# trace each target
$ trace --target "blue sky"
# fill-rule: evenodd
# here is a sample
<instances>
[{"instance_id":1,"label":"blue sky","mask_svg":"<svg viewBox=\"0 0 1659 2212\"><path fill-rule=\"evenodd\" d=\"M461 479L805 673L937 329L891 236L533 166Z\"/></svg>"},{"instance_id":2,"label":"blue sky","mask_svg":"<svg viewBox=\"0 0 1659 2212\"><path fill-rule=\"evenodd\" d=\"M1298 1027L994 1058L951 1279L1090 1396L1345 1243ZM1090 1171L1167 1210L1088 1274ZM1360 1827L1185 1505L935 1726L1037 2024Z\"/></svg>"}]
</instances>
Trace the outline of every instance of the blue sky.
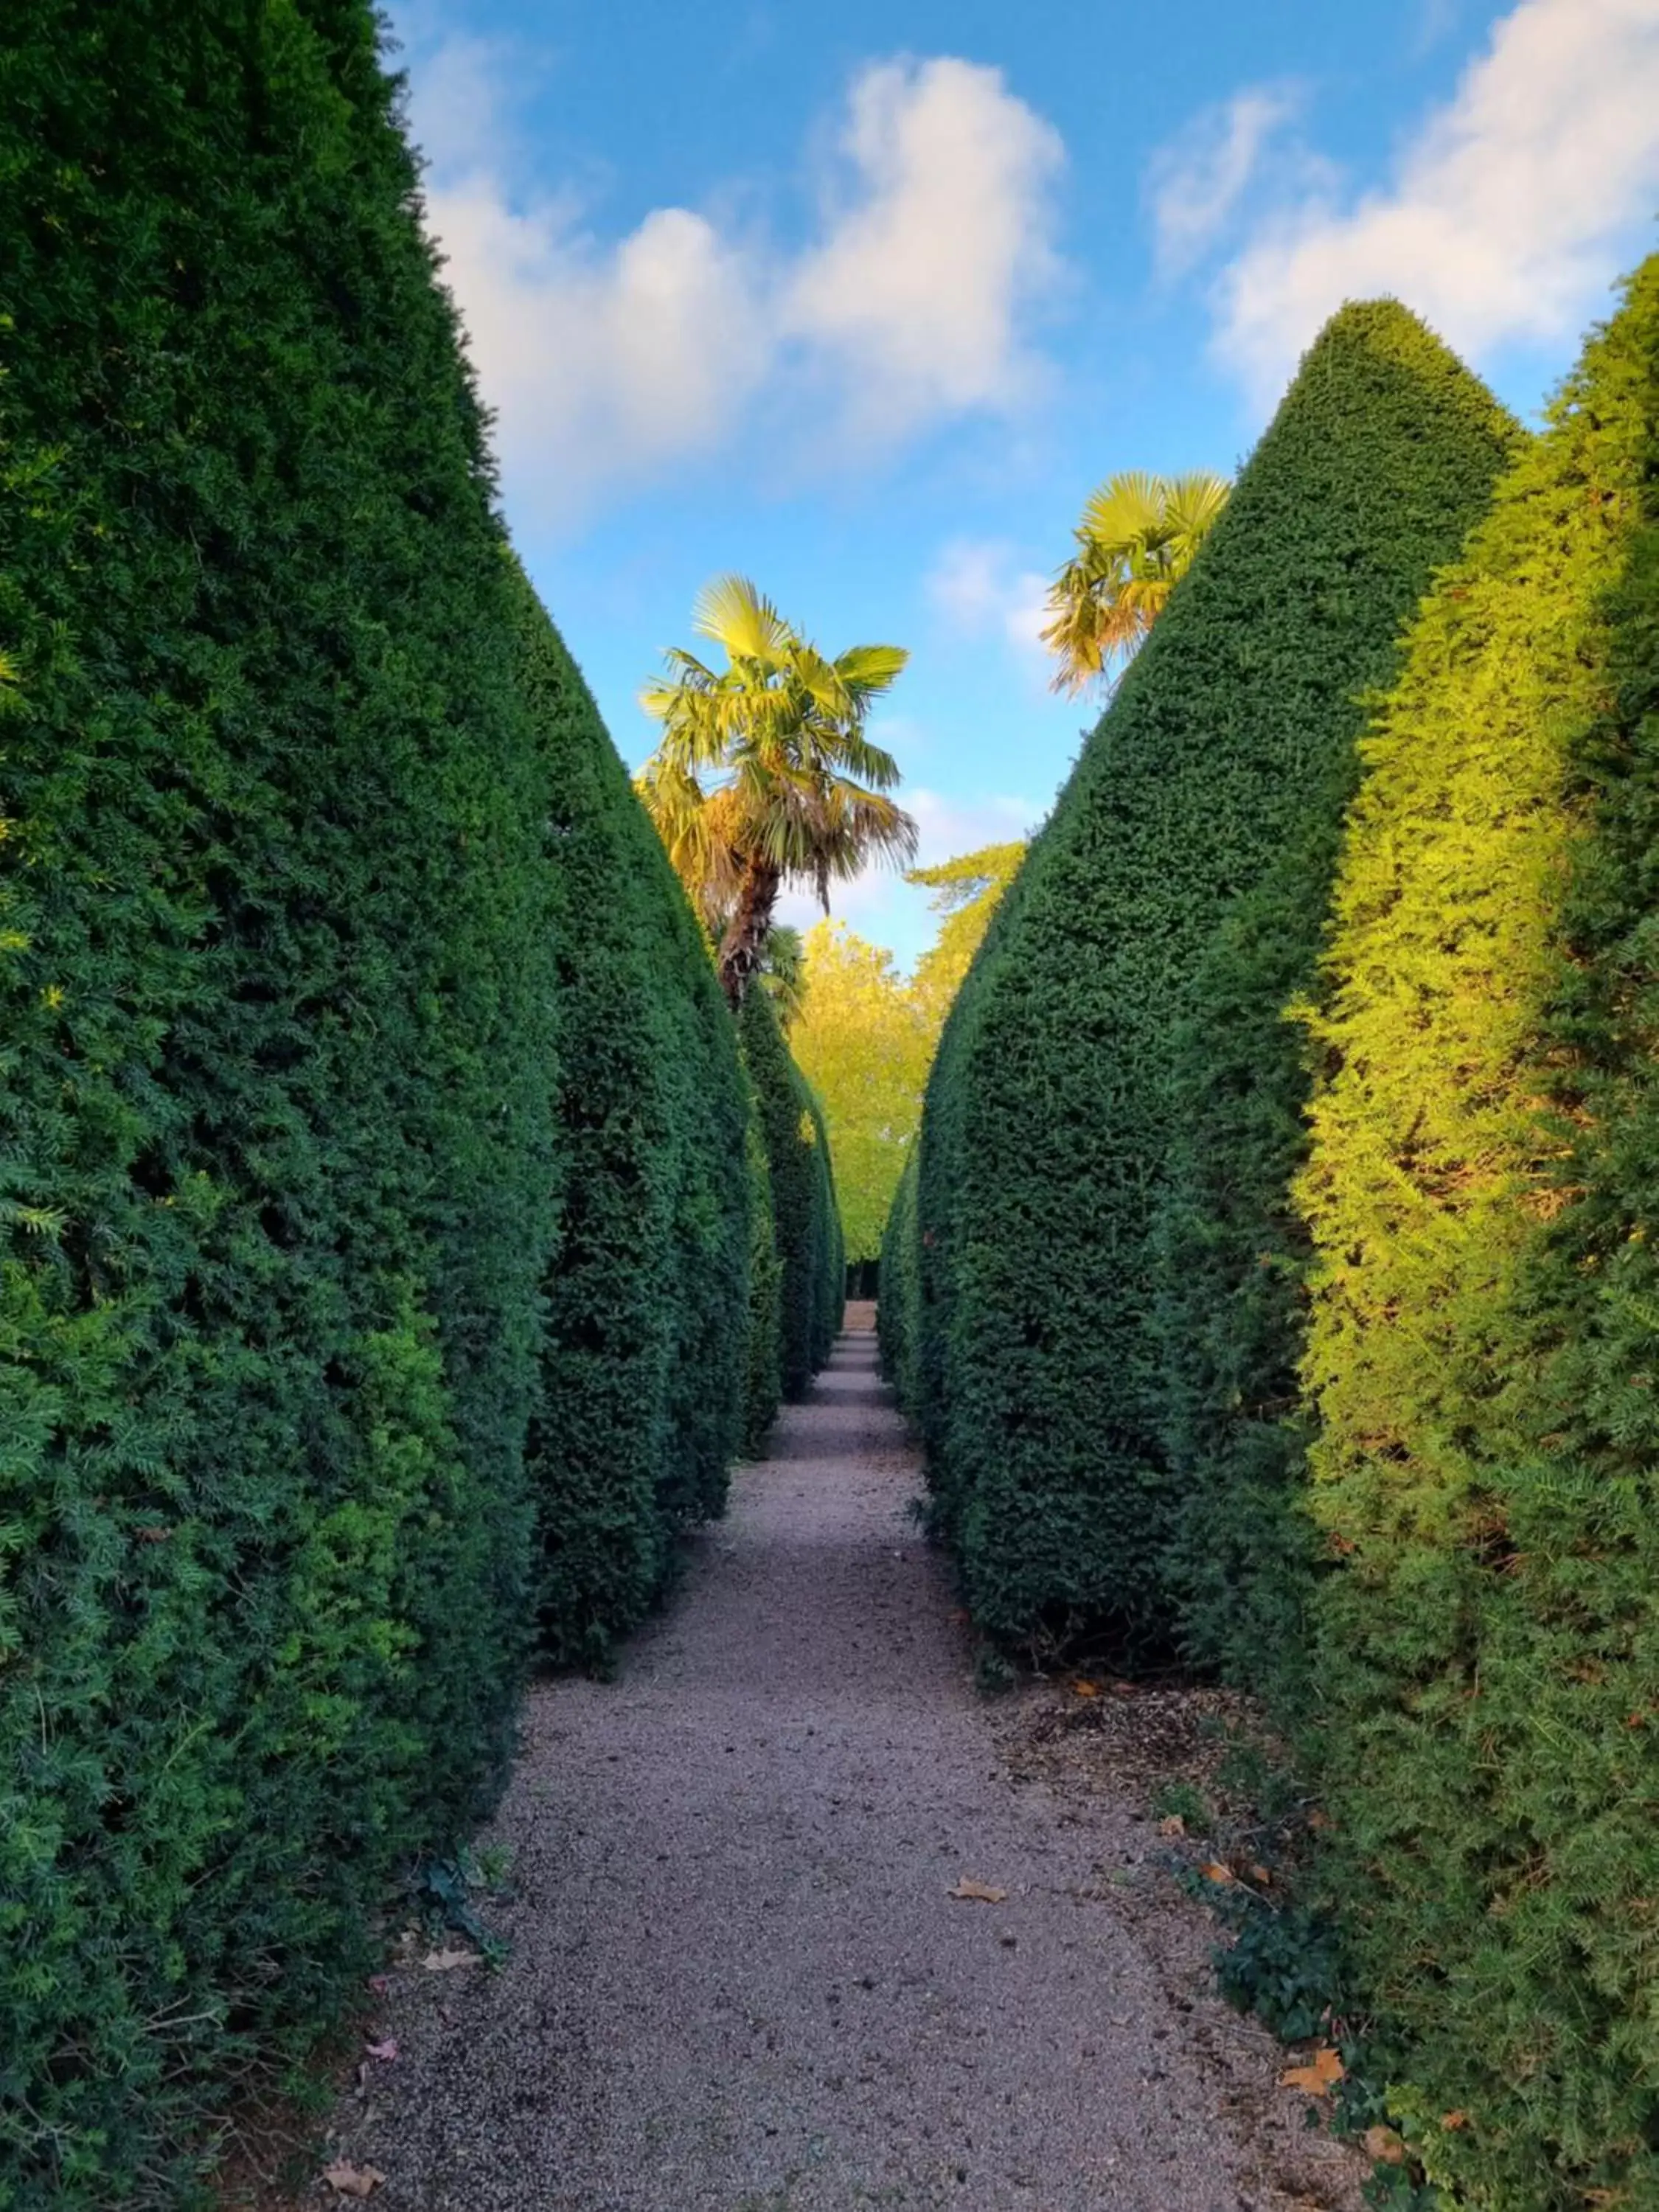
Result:
<instances>
[{"instance_id":1,"label":"blue sky","mask_svg":"<svg viewBox=\"0 0 1659 2212\"><path fill-rule=\"evenodd\" d=\"M1302 348L1341 298L1392 291L1425 314L1523 415L1534 413L1623 270L1659 240L1659 0L1190 0L1164 9L1117 0L738 0L726 9L651 0L617 8L510 0L405 0L394 15L437 234L497 428L504 503L517 543L631 763L653 743L634 695L669 643L687 643L696 590L722 569L748 573L824 648L888 640L914 656L876 731L899 757L928 860L1019 832L1042 817L1077 751L1088 710L1051 696L1035 629L1042 592L1091 485L1118 469L1233 468L1251 447ZM908 962L932 933L924 896L885 876L847 887L836 911Z\"/></svg>"}]
</instances>

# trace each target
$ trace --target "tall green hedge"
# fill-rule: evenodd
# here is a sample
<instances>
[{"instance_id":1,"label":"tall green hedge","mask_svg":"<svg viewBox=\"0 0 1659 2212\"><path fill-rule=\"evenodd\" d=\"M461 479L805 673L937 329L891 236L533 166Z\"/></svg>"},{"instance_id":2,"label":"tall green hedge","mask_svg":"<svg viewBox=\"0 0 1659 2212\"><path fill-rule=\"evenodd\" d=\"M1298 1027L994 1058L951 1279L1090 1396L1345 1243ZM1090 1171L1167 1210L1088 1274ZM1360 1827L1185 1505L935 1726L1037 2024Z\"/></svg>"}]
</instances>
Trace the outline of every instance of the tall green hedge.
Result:
<instances>
[{"instance_id":1,"label":"tall green hedge","mask_svg":"<svg viewBox=\"0 0 1659 2212\"><path fill-rule=\"evenodd\" d=\"M1375 507L1333 519L1335 541L1298 536L1292 550L1331 576L1343 576L1342 529L1364 532L1374 574L1392 580L1364 604L1324 596L1310 613L1326 672L1322 697L1310 687L1298 710L1310 737L1328 731L1275 808L1277 844L1265 869L1232 903L1194 965L1169 1042L1164 1171L1153 1228L1158 1421L1174 1500L1170 1574L1187 1652L1291 1710L1302 1694L1315 1553L1304 1507L1306 1431L1296 1376L1305 1327L1308 1245L1291 1193L1306 1152L1307 1039L1284 1011L1313 987L1346 808L1360 781L1358 687L1386 674L1399 623L1433 567L1453 558L1488 507L1499 470L1522 449L1523 435L1481 385L1398 308L1363 312L1389 348L1391 366L1366 383L1364 429L1349 465L1380 448ZM1328 635L1334 614L1345 634Z\"/></svg>"},{"instance_id":2,"label":"tall green hedge","mask_svg":"<svg viewBox=\"0 0 1659 2212\"><path fill-rule=\"evenodd\" d=\"M761 1125L758 1097L751 1084L750 1119L744 1143L750 1178L750 1297L743 1447L745 1456L753 1460L762 1455L782 1398L781 1300L783 1269L778 1249L771 1173Z\"/></svg>"},{"instance_id":3,"label":"tall green hedge","mask_svg":"<svg viewBox=\"0 0 1659 2212\"><path fill-rule=\"evenodd\" d=\"M8 659L0 931L0 2201L10 2208L179 2205L190 2194L175 2147L213 2104L210 2074L236 2062L246 2091L307 2043L372 1951L371 1904L403 1858L453 1840L485 1799L508 1750L529 1556L522 1443L535 1388L539 1284L556 1212L548 761L515 685L513 612L475 398L416 217L416 170L395 123L368 5L248 0L13 0L0 27L0 647Z\"/></svg>"},{"instance_id":4,"label":"tall green hedge","mask_svg":"<svg viewBox=\"0 0 1659 2212\"><path fill-rule=\"evenodd\" d=\"M615 1638L642 1620L674 1570L677 1532L724 1506L727 1468L742 1440L747 1389L750 1190L745 1150L750 1102L733 1027L691 911L578 671L528 586L518 578L521 682L553 767L559 799L549 828L558 865L558 973L562 1047L557 1103L568 1185L561 1233L548 1269L541 1398L528 1446L539 1534L537 1600L542 1650L556 1664L604 1665Z\"/></svg>"},{"instance_id":5,"label":"tall green hedge","mask_svg":"<svg viewBox=\"0 0 1659 2212\"><path fill-rule=\"evenodd\" d=\"M1405 309L1388 301L1343 309L1314 345L1204 551L1128 672L992 928L943 1042L930 1092L920 1189L926 1327L942 1336L922 1352L922 1400L945 1520L957 1537L969 1601L983 1628L1005 1638L1108 1624L1131 1641L1169 1632L1165 1566L1175 1492L1166 1468L1163 1339L1155 1322L1157 1229L1168 1182L1173 1054L1197 969L1231 912L1346 792L1360 718L1354 695L1391 674L1401 623L1477 506L1509 428L1480 387Z\"/></svg>"},{"instance_id":6,"label":"tall green hedge","mask_svg":"<svg viewBox=\"0 0 1659 2212\"><path fill-rule=\"evenodd\" d=\"M825 1214L814 1274L813 1327L813 1363L815 1370L828 1362L844 1320L848 1276L845 1239L826 1118L820 1100L808 1089L817 1157L816 1172L820 1183Z\"/></svg>"},{"instance_id":7,"label":"tall green hedge","mask_svg":"<svg viewBox=\"0 0 1659 2212\"><path fill-rule=\"evenodd\" d=\"M821 1109L793 1058L769 994L756 988L744 996L739 1023L744 1055L756 1094L759 1127L769 1170L777 1253L781 1267L780 1330L782 1393L790 1401L805 1396L814 1374L825 1362L841 1323L846 1269L828 1142Z\"/></svg>"},{"instance_id":8,"label":"tall green hedge","mask_svg":"<svg viewBox=\"0 0 1659 2212\"><path fill-rule=\"evenodd\" d=\"M916 1226L916 1190L921 1154L914 1143L908 1151L884 1231L879 1261L877 1322L879 1356L883 1374L893 1386L901 1407L915 1419L917 1405L916 1364L921 1326L920 1250Z\"/></svg>"},{"instance_id":9,"label":"tall green hedge","mask_svg":"<svg viewBox=\"0 0 1659 2212\"><path fill-rule=\"evenodd\" d=\"M1400 2109L1416 2120L1431 2172L1488 2204L1542 2209L1659 2199L1659 1516L1655 1516L1659 1342L1659 1006L1653 925L1659 831L1659 257L1641 269L1617 319L1593 338L1536 448L1504 483L1496 510L1425 611L1368 748L1372 767L1346 844L1316 1033L1325 1069L1302 1197L1319 1258L1305 1376L1321 1419L1312 1456L1315 1511L1332 1568L1319 1587L1315 1676L1322 1704L1308 1735L1330 1809L1323 1871L1370 1998L1396 2039Z\"/></svg>"},{"instance_id":10,"label":"tall green hedge","mask_svg":"<svg viewBox=\"0 0 1659 2212\"><path fill-rule=\"evenodd\" d=\"M950 1452L950 1428L957 1347L954 1291L959 1276L975 1279L981 1262L995 1256L974 1243L974 1189L968 1170L969 1081L986 1006L994 1000L1005 974L1005 947L1018 938L1019 918L1030 884L1031 854L1041 848L1044 830L1029 848L1025 862L995 908L943 1024L927 1084L916 1145L914 1201L894 1230L909 1240L910 1257L891 1259L915 1316L908 1362L896 1378L902 1401L921 1436L933 1526L960 1553L963 1545L963 1514L973 1498L971 1463L965 1465Z\"/></svg>"}]
</instances>

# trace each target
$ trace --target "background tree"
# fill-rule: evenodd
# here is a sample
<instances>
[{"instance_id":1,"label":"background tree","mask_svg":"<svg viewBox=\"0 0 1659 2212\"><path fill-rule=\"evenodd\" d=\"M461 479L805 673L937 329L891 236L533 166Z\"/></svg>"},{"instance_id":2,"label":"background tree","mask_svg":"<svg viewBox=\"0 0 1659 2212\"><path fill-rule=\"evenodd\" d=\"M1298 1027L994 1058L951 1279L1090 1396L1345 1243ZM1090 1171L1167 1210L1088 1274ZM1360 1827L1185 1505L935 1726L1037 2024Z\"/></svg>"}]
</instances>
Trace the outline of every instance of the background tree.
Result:
<instances>
[{"instance_id":1,"label":"background tree","mask_svg":"<svg viewBox=\"0 0 1659 2212\"><path fill-rule=\"evenodd\" d=\"M916 825L890 795L901 776L894 757L865 736L865 720L874 701L890 689L908 659L902 647L860 644L829 660L793 628L748 579L727 574L707 586L696 600L693 628L722 651L726 665L716 669L680 647L668 651L664 676L641 691L641 705L664 726L664 738L640 778L639 789L677 868L718 939L718 969L729 1001L737 1006L763 954L779 891L790 881L811 885L828 911L829 884L855 876L873 860L908 860L915 853Z\"/></svg>"},{"instance_id":2,"label":"background tree","mask_svg":"<svg viewBox=\"0 0 1659 2212\"><path fill-rule=\"evenodd\" d=\"M805 942L805 994L789 1041L798 1063L822 1103L830 1133L848 1261L855 1263L877 1257L883 1228L920 1115L921 1094L936 1032L888 950L866 942L842 924L825 920L810 931Z\"/></svg>"},{"instance_id":3,"label":"background tree","mask_svg":"<svg viewBox=\"0 0 1659 2212\"><path fill-rule=\"evenodd\" d=\"M1075 695L1107 677L1114 657L1126 661L1143 640L1226 505L1231 488L1228 480L1204 471L1167 478L1142 471L1112 475L1091 495L1074 535L1079 550L1060 571L1048 597L1052 618L1040 635L1061 661L1051 688Z\"/></svg>"},{"instance_id":4,"label":"background tree","mask_svg":"<svg viewBox=\"0 0 1659 2212\"><path fill-rule=\"evenodd\" d=\"M1024 840L988 846L931 867L909 871L905 881L933 890L933 908L942 916L935 944L918 960L912 988L931 1024L930 1049L975 957L999 902L1018 872L1027 850Z\"/></svg>"}]
</instances>

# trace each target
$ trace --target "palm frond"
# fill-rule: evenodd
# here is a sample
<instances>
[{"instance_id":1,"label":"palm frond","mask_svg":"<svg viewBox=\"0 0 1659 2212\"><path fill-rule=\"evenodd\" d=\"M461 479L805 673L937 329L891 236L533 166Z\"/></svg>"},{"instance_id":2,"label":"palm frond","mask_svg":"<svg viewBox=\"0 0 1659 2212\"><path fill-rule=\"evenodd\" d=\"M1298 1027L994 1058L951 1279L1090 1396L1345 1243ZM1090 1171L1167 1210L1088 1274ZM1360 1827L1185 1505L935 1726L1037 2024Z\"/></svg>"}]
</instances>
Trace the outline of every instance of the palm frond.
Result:
<instances>
[{"instance_id":1,"label":"palm frond","mask_svg":"<svg viewBox=\"0 0 1659 2212\"><path fill-rule=\"evenodd\" d=\"M1079 550L1059 572L1048 596L1048 621L1040 634L1059 661L1051 688L1076 695L1108 676L1114 662L1129 659L1155 623L1225 505L1231 488L1226 480L1201 471L1166 480L1146 471L1129 471L1109 477L1091 494L1075 535Z\"/></svg>"},{"instance_id":2,"label":"palm frond","mask_svg":"<svg viewBox=\"0 0 1659 2212\"><path fill-rule=\"evenodd\" d=\"M908 664L909 654L904 648L886 645L865 645L854 647L837 656L833 666L848 693L863 704L888 690Z\"/></svg>"},{"instance_id":3,"label":"palm frond","mask_svg":"<svg viewBox=\"0 0 1659 2212\"><path fill-rule=\"evenodd\" d=\"M775 605L746 578L730 573L715 578L700 592L694 605L693 626L697 633L722 645L732 659L763 661L781 659L793 641L793 635Z\"/></svg>"},{"instance_id":4,"label":"palm frond","mask_svg":"<svg viewBox=\"0 0 1659 2212\"><path fill-rule=\"evenodd\" d=\"M1133 471L1113 476L1097 487L1086 501L1077 535L1080 542L1109 547L1133 546L1158 530L1164 516L1165 500L1159 478L1147 471Z\"/></svg>"}]
</instances>

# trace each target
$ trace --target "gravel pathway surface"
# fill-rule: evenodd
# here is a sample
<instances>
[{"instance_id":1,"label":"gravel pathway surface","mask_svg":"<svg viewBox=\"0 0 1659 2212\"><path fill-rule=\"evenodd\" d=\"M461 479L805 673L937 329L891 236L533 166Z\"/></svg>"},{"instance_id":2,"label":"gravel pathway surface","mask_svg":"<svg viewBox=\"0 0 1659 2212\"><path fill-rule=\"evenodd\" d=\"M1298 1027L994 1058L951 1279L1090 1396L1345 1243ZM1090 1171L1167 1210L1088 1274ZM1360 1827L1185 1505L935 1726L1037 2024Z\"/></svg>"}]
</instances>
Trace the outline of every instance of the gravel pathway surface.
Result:
<instances>
[{"instance_id":1,"label":"gravel pathway surface","mask_svg":"<svg viewBox=\"0 0 1659 2212\"><path fill-rule=\"evenodd\" d=\"M1138 1931L1121 1887L1158 1849L1142 1807L1091 1801L1087 1818L1060 1814L1045 1786L1016 1787L1000 1756L993 1714L970 1686L968 1643L942 1568L911 1516L917 1467L875 1369L873 1337L850 1331L807 1403L784 1413L770 1458L738 1474L730 1517L699 1542L687 1583L665 1619L632 1644L616 1682L556 1681L532 1697L524 1757L489 1838L513 1852L513 1898L487 1915L512 1946L501 1971L394 1972L375 2032L397 2039L396 2061L370 2063L331 2130L331 2156L380 2170L380 2212L841 2212L867 2206L994 2212L1225 2212L1293 2201L1263 2177L1248 2119L1192 2031L1194 2006ZM962 1879L1007 1893L1000 1903L954 1899Z\"/></svg>"}]
</instances>

